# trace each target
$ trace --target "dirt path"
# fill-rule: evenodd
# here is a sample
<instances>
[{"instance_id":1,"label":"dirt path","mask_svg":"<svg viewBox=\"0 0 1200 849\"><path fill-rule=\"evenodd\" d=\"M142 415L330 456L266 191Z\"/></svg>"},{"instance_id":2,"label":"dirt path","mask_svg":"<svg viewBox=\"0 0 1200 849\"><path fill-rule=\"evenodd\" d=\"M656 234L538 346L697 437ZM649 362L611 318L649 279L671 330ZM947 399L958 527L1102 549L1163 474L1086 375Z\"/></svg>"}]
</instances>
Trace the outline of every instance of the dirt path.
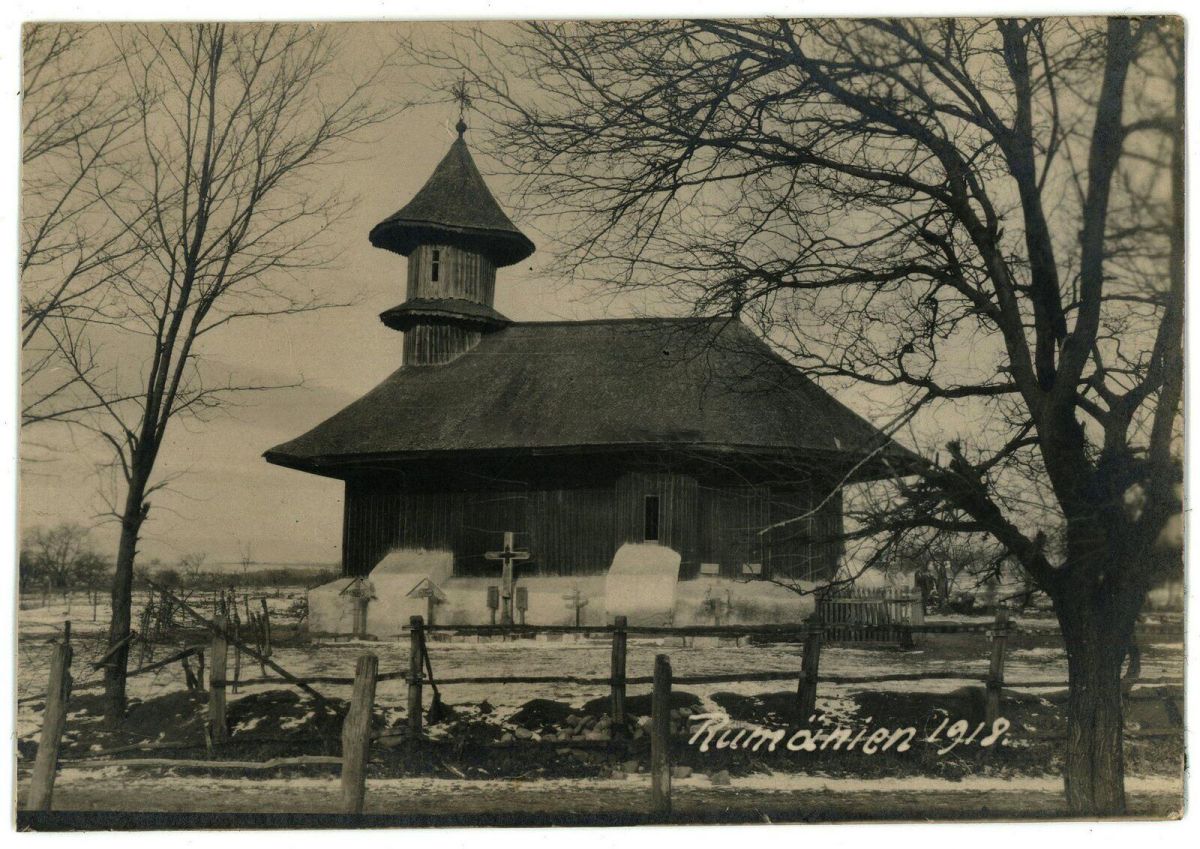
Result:
<instances>
[{"instance_id":1,"label":"dirt path","mask_svg":"<svg viewBox=\"0 0 1200 849\"><path fill-rule=\"evenodd\" d=\"M778 822L860 820L952 820L1060 818L1065 816L1060 783L1052 779L984 779L950 782L936 779L859 781L802 776L766 776L736 780L733 786L717 787L700 777L675 782L673 820L687 822ZM337 777L274 778L262 780L220 779L173 776L133 776L116 771L101 775L66 769L55 789L55 810L79 813L42 822L26 820L21 825L49 828L83 824L134 827L167 827L237 824L239 815L267 815L260 825L300 825L347 824L327 819L338 811ZM499 781L454 781L431 779L385 779L368 782L366 825L505 824L627 824L647 821L648 779L641 775L622 780ZM1154 778L1128 780L1131 816L1159 818L1177 816L1180 808L1179 783ZM139 812L96 819L96 812L135 811Z\"/></svg>"}]
</instances>

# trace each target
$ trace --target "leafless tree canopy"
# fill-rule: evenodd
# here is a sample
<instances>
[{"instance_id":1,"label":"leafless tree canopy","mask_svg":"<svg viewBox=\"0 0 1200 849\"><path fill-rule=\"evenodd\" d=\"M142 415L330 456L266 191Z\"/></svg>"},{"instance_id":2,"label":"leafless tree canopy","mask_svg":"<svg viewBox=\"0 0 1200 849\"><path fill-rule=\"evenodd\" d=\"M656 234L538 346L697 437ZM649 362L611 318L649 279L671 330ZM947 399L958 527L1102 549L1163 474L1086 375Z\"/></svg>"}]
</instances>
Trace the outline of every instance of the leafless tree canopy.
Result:
<instances>
[{"instance_id":1,"label":"leafless tree canopy","mask_svg":"<svg viewBox=\"0 0 1200 849\"><path fill-rule=\"evenodd\" d=\"M489 115L494 132L490 151L524 180L527 211L556 217L567 271L620 289L652 287L702 313L727 311L750 318L809 372L892 398L893 430L911 423L963 422L964 436L938 449L869 516L878 530L977 533L1015 557L1055 602L1072 655L1074 721L1067 797L1081 809L1120 809L1119 705L1111 699L1132 625L1148 586L1178 562L1178 550L1161 544L1165 527L1177 512L1183 280L1182 38L1178 23L1114 18L1055 20L896 20L535 23L510 36L487 28L466 32L453 50L422 49L453 75L466 74L476 107ZM1106 653L1083 649L1101 642L1115 646Z\"/></svg>"},{"instance_id":2,"label":"leafless tree canopy","mask_svg":"<svg viewBox=\"0 0 1200 849\"><path fill-rule=\"evenodd\" d=\"M39 584L47 590L51 588L66 591L95 587L101 584L108 565L95 550L87 527L74 523L62 523L51 527L35 527L25 534L21 547L20 584L23 589L33 589Z\"/></svg>"},{"instance_id":3,"label":"leafless tree canopy","mask_svg":"<svg viewBox=\"0 0 1200 849\"><path fill-rule=\"evenodd\" d=\"M56 369L57 349L44 330L47 319L72 315L77 308L86 311L86 301L136 264L141 252L122 223L104 215L102 197L122 184L122 163L129 152L138 116L131 99L120 95L113 83L120 71L118 60L99 27L36 24L28 26L23 33L22 161L21 280L23 371L22 424L41 421L74 407L70 399L79 391L79 376ZM87 375L93 371L85 351L77 353Z\"/></svg>"},{"instance_id":4,"label":"leafless tree canopy","mask_svg":"<svg viewBox=\"0 0 1200 849\"><path fill-rule=\"evenodd\" d=\"M1150 469L1169 467L1176 419L1179 338L1178 215L1172 192L1181 52L1177 33L1161 21L949 21L531 24L517 40L478 31L457 58L474 69L475 102L498 122L492 151L526 180L528 208L571 217L564 256L572 270L617 286L655 287L703 312L732 309L756 320L813 374L900 389L906 419L949 402L990 416L988 437L962 447L977 470L996 477L1010 466L1032 465L1052 489L1028 517L1047 525L1088 488L1076 470L1094 468L1104 450L1137 458L1111 486L1119 501Z\"/></svg>"},{"instance_id":5,"label":"leafless tree canopy","mask_svg":"<svg viewBox=\"0 0 1200 849\"><path fill-rule=\"evenodd\" d=\"M361 132L398 111L399 103L372 95L387 62L381 61L354 79L339 62L332 31L303 25L188 25L112 26L103 31L109 58L97 63L120 106L121 155L92 166L79 188L87 219L113 235L113 246L99 246L85 233L75 241L97 252L98 273L30 304L28 338L62 383L51 393L30 393L26 422L54 422L94 435L111 447L117 484L111 515L121 524L110 638L115 646L128 634L130 594L138 534L150 508L147 497L166 482L154 479L155 463L170 422L185 415L202 417L238 393L266 388L208 366L209 336L243 319L284 317L330 305L298 274L333 259L337 247L323 234L347 206L323 166L334 163ZM106 673L113 711L123 710L126 647ZM68 102L50 97L45 119L32 109L30 127L53 121ZM32 135L39 149L79 145L77 141L60 142L48 131ZM37 37L52 44L71 38L52 27Z\"/></svg>"}]
</instances>

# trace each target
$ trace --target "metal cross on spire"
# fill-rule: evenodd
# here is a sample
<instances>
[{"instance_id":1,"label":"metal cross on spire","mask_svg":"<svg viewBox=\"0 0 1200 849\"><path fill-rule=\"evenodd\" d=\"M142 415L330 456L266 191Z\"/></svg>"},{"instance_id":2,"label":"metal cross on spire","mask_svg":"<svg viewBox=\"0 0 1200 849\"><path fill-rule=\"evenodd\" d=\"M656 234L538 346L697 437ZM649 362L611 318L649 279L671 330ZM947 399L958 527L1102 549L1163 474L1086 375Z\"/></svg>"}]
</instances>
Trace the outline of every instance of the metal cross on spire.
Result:
<instances>
[{"instance_id":1,"label":"metal cross on spire","mask_svg":"<svg viewBox=\"0 0 1200 849\"><path fill-rule=\"evenodd\" d=\"M466 112L471 108L472 102L468 89L465 74L451 89L452 98L459 104L459 116L456 128L460 137L464 135L467 128L465 117Z\"/></svg>"}]
</instances>

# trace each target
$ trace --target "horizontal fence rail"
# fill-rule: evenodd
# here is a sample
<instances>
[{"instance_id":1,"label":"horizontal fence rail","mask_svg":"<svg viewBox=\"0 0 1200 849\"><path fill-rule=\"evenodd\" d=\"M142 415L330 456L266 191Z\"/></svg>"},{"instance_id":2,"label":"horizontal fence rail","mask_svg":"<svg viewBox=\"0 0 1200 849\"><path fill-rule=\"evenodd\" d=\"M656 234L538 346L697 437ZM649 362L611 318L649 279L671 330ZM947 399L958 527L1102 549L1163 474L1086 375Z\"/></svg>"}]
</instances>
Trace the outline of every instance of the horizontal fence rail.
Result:
<instances>
[{"instance_id":1,"label":"horizontal fence rail","mask_svg":"<svg viewBox=\"0 0 1200 849\"><path fill-rule=\"evenodd\" d=\"M766 636L805 636L818 626L808 623L786 623L767 625L744 625L646 626L630 625L621 630L630 635L659 636L708 636L727 637L761 635ZM546 634L612 634L617 627L613 625L583 626L564 625L435 625L423 627L425 632L488 636L512 636Z\"/></svg>"}]
</instances>

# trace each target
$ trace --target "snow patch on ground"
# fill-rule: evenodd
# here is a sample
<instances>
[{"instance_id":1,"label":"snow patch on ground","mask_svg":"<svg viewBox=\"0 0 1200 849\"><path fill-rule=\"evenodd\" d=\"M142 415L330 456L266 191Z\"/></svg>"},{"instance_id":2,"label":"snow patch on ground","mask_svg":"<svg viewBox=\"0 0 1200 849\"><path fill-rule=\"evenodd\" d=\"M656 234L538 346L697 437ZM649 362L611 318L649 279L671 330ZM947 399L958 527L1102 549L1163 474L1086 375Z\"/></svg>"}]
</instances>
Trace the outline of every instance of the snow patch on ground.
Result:
<instances>
[{"instance_id":1,"label":"snow patch on ground","mask_svg":"<svg viewBox=\"0 0 1200 849\"><path fill-rule=\"evenodd\" d=\"M262 722L264 717L253 717L245 721L238 723L233 727L232 732L234 734L246 733L255 730Z\"/></svg>"},{"instance_id":2,"label":"snow patch on ground","mask_svg":"<svg viewBox=\"0 0 1200 849\"><path fill-rule=\"evenodd\" d=\"M301 716L284 718L280 723L280 730L292 730L308 725L315 715L313 711L308 711Z\"/></svg>"}]
</instances>

